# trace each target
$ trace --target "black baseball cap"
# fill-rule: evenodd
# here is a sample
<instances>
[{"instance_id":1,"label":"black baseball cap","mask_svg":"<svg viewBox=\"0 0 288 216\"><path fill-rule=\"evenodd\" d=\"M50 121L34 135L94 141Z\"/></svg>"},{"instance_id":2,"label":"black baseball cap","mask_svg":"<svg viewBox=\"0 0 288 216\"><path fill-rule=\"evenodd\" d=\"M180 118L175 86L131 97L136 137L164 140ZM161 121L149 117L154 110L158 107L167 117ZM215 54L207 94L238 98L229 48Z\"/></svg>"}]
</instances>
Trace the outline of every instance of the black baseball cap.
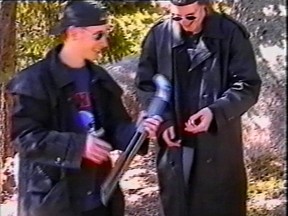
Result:
<instances>
[{"instance_id":1,"label":"black baseball cap","mask_svg":"<svg viewBox=\"0 0 288 216\"><path fill-rule=\"evenodd\" d=\"M173 5L180 6L184 6L195 3L196 2L203 2L203 0L202 1L200 0L170 0L170 1Z\"/></svg>"},{"instance_id":2,"label":"black baseball cap","mask_svg":"<svg viewBox=\"0 0 288 216\"><path fill-rule=\"evenodd\" d=\"M70 26L80 27L95 26L107 24L107 15L106 8L99 1L85 0L83 1L74 1L67 3L67 4L64 9L62 18L60 20L58 24L51 29L50 34L55 35L60 35L66 31Z\"/></svg>"}]
</instances>

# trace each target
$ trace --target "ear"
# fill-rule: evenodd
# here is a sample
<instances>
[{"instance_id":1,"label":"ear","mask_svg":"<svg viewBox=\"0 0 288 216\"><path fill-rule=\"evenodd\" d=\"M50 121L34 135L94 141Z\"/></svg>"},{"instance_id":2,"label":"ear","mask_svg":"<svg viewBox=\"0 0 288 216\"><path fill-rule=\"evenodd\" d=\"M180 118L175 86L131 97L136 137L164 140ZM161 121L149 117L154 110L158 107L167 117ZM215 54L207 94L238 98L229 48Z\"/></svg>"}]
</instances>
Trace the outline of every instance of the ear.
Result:
<instances>
[{"instance_id":1,"label":"ear","mask_svg":"<svg viewBox=\"0 0 288 216\"><path fill-rule=\"evenodd\" d=\"M68 38L70 38L72 40L79 40L80 36L80 30L74 26L70 26L67 30L66 33Z\"/></svg>"}]
</instances>

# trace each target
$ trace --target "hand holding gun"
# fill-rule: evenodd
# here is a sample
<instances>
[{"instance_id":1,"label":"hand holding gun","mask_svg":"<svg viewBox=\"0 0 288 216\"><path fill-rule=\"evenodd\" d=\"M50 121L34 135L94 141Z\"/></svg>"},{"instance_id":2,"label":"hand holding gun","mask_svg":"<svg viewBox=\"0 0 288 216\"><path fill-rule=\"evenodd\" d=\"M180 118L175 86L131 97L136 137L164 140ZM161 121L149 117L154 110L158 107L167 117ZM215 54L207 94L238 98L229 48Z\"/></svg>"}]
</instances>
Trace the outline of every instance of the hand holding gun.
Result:
<instances>
[{"instance_id":1,"label":"hand holding gun","mask_svg":"<svg viewBox=\"0 0 288 216\"><path fill-rule=\"evenodd\" d=\"M101 138L104 134L105 132L103 128L101 127L97 127L97 125L95 125L95 120L93 114L88 111L79 111L79 115L81 122L82 126L85 127L88 132L84 150L83 155L83 163L91 166L101 164L106 161L109 160L110 152L112 150L112 146Z\"/></svg>"},{"instance_id":2,"label":"hand holding gun","mask_svg":"<svg viewBox=\"0 0 288 216\"><path fill-rule=\"evenodd\" d=\"M127 169L139 150L146 138L147 138L148 134L145 129L145 121L142 121L137 128L135 133L128 145L126 149L119 157L115 163L114 167L101 186L101 197L103 205L107 205L109 200L115 189L118 182L124 173ZM153 118L162 121L161 117L167 105L168 105L171 93L171 85L165 77L161 75L157 75L153 78L157 87L156 94L149 107L147 113L149 118Z\"/></svg>"}]
</instances>

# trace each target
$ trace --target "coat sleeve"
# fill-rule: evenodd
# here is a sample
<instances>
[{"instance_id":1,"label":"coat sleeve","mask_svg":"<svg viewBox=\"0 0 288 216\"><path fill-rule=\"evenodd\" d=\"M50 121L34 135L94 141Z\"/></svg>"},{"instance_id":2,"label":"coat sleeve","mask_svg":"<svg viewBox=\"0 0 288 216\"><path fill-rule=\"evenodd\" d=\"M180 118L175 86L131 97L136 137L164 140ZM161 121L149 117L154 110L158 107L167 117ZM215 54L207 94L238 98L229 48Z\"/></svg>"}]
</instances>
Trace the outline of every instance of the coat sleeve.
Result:
<instances>
[{"instance_id":1,"label":"coat sleeve","mask_svg":"<svg viewBox=\"0 0 288 216\"><path fill-rule=\"evenodd\" d=\"M153 98L156 88L155 84L153 82L153 76L158 72L157 65L156 42L153 27L148 33L143 41L142 45L141 54L139 60L138 67L135 80L136 81L137 95L139 99L142 106L142 109L147 110ZM162 117L164 122L160 126L158 132L159 136L166 128L173 125L171 110L171 107L167 107Z\"/></svg>"},{"instance_id":2,"label":"coat sleeve","mask_svg":"<svg viewBox=\"0 0 288 216\"><path fill-rule=\"evenodd\" d=\"M28 78L24 76L14 79L7 87L8 93L13 99L13 104L11 112L11 122L12 126L11 131L11 137L16 149L20 154L21 156L33 161L44 164L66 168L80 168L82 156L82 149L85 143L86 135L69 132L61 132L49 129L49 124L51 117L49 102L45 97L39 80ZM33 82L38 80L38 83Z\"/></svg>"},{"instance_id":3,"label":"coat sleeve","mask_svg":"<svg viewBox=\"0 0 288 216\"><path fill-rule=\"evenodd\" d=\"M220 128L224 126L232 120L239 117L247 111L251 107L257 102L259 95L261 84L261 80L257 72L257 69L255 57L252 46L248 38L239 28L235 28L233 34L231 41L230 48L230 61L228 67L228 89L223 93L221 97L208 107L212 110L216 124L217 128Z\"/></svg>"}]
</instances>

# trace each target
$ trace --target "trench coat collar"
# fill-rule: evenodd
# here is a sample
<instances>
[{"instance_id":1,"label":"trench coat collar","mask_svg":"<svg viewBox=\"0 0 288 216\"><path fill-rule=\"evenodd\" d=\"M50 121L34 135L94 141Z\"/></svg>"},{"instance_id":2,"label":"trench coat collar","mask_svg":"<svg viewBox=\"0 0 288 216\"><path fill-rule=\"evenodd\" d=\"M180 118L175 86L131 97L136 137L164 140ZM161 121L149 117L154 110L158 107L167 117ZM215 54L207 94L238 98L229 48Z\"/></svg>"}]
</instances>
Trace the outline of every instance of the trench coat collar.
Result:
<instances>
[{"instance_id":1,"label":"trench coat collar","mask_svg":"<svg viewBox=\"0 0 288 216\"><path fill-rule=\"evenodd\" d=\"M203 32L203 37L209 38L222 39L226 36L225 35L221 27L221 15L217 14L212 14L208 16L207 16L204 21ZM184 39L180 25L176 22L169 19L170 25L169 25L170 30L172 33L172 48L174 48L178 46L183 45L185 41Z\"/></svg>"}]
</instances>

